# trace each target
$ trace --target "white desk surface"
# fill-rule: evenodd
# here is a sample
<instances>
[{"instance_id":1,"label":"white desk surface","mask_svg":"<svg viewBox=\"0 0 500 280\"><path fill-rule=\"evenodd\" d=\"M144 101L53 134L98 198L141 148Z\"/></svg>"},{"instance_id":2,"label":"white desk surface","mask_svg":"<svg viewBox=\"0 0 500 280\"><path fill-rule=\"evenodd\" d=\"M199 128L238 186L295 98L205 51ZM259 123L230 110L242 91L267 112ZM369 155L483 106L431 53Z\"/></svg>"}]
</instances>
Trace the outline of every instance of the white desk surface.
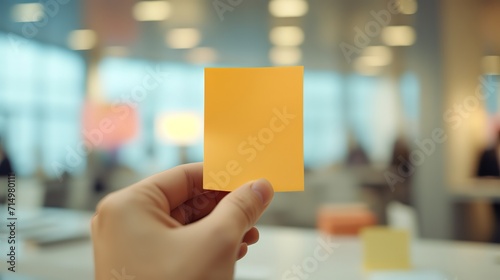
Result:
<instances>
[{"instance_id":1,"label":"white desk surface","mask_svg":"<svg viewBox=\"0 0 500 280\"><path fill-rule=\"evenodd\" d=\"M296 265L301 265L309 257L313 257L315 248L319 245L317 232L313 230L260 226L261 236L258 244L251 246L247 255L244 259L238 262L236 279L288 279L293 280L302 278L283 275L286 271ZM445 276L444 280L500 280L500 246L471 243L420 240L414 242L412 249L412 257L415 270L428 270L439 271ZM85 240L64 244L60 244L42 248L26 248L20 253L18 265L19 272L28 276L37 276L33 279L60 280L84 280L93 279L93 265L91 244L89 240ZM317 269L308 274L308 279L328 279L351 280L368 279L361 269L361 258L362 254L360 242L357 238L339 237L334 237L333 241L339 244L324 262L318 262Z\"/></svg>"}]
</instances>

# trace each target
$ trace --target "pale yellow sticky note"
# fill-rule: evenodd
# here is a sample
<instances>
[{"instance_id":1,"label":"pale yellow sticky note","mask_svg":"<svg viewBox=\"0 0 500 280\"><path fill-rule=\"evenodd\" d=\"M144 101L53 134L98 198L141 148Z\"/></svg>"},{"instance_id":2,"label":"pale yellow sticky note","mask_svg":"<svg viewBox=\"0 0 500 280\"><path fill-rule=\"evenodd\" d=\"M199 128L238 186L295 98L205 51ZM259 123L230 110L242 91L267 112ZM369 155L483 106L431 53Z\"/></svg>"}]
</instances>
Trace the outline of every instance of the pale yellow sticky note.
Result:
<instances>
[{"instance_id":1,"label":"pale yellow sticky note","mask_svg":"<svg viewBox=\"0 0 500 280\"><path fill-rule=\"evenodd\" d=\"M303 145L303 66L292 67L242 68L205 68L205 107L203 184L205 189L231 191L251 180L265 178L269 180L276 191L302 191L304 186Z\"/></svg>"},{"instance_id":2,"label":"pale yellow sticky note","mask_svg":"<svg viewBox=\"0 0 500 280\"><path fill-rule=\"evenodd\" d=\"M370 227L364 229L361 234L363 249L363 258L364 268L368 270L406 270L411 268L410 253L410 238L409 234L406 230L398 229L393 229L385 227Z\"/></svg>"}]
</instances>

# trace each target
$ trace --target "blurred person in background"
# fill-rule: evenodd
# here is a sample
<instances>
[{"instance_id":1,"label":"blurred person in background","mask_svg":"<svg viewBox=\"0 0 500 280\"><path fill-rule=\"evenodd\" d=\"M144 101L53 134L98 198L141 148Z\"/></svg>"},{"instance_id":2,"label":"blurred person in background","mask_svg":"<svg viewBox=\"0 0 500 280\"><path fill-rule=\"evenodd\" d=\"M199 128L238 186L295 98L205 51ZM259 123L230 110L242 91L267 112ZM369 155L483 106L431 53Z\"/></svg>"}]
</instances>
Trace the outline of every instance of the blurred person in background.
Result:
<instances>
[{"instance_id":1,"label":"blurred person in background","mask_svg":"<svg viewBox=\"0 0 500 280\"><path fill-rule=\"evenodd\" d=\"M478 166L477 175L479 177L491 177L495 178L500 179L500 130L498 130L496 139L493 145L483 151L480 157ZM500 243L500 202L494 201L492 204L493 211L495 219L494 224L494 229L493 233L492 242L496 243Z\"/></svg>"},{"instance_id":2,"label":"blurred person in background","mask_svg":"<svg viewBox=\"0 0 500 280\"><path fill-rule=\"evenodd\" d=\"M7 176L13 172L10 160L6 152L4 150L1 141L0 142L0 177L3 176Z\"/></svg>"},{"instance_id":3,"label":"blurred person in background","mask_svg":"<svg viewBox=\"0 0 500 280\"><path fill-rule=\"evenodd\" d=\"M478 166L477 175L479 177L496 177L494 178L500 177L500 129L497 133L497 137L492 145L483 151L480 157Z\"/></svg>"},{"instance_id":4,"label":"blurred person in background","mask_svg":"<svg viewBox=\"0 0 500 280\"><path fill-rule=\"evenodd\" d=\"M393 183L395 184L391 186L391 190L394 194L394 196L398 201L402 203L410 206L412 205L411 196L411 184L414 171L414 167L410 166L410 148L407 140L405 136L400 135L395 141L393 146L392 157L391 161L390 170L396 174L399 174L400 170L402 174L405 174L403 182L398 180Z\"/></svg>"},{"instance_id":5,"label":"blurred person in background","mask_svg":"<svg viewBox=\"0 0 500 280\"><path fill-rule=\"evenodd\" d=\"M5 177L13 173L13 172L10 160L3 148L1 138L0 140L0 177ZM1 188L3 189L0 189L0 203L1 203L5 202L7 197L6 195L7 193L5 188Z\"/></svg>"}]
</instances>

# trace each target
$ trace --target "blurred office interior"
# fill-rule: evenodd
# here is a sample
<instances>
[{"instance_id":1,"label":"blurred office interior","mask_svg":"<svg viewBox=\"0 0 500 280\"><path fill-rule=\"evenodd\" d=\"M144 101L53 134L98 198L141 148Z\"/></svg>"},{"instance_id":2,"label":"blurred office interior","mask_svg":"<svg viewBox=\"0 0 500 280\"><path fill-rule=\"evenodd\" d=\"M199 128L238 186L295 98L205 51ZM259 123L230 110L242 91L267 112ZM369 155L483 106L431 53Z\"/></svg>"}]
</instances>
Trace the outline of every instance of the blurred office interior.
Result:
<instances>
[{"instance_id":1,"label":"blurred office interior","mask_svg":"<svg viewBox=\"0 0 500 280\"><path fill-rule=\"evenodd\" d=\"M318 228L328 213L358 211L370 213L372 224L408 226L419 238L499 243L500 161L500 0L427 1L407 0L214 0L167 0L147 1L125 0L38 0L0 1L0 156L3 172L12 169L17 178L19 210L26 212L25 235L45 243L85 236L74 232L54 237L29 225L29 217L37 217L36 211L68 210L72 213L91 213L102 197L154 173L188 162L203 161L203 104L205 67L246 67L304 65L304 136L305 192L277 194L269 210L261 219L261 224L292 227ZM71 218L61 219L59 224L70 223ZM103 118L111 121L103 125Z\"/></svg>"}]
</instances>

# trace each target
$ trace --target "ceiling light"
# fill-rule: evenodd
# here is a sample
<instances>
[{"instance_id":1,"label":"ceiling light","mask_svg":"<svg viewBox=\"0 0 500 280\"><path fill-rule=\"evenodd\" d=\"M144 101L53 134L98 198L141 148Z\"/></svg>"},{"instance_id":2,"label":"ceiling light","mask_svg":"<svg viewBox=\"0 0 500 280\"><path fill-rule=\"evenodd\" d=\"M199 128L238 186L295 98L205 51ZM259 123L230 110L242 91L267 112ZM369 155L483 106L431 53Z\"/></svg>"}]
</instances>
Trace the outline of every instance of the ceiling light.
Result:
<instances>
[{"instance_id":1,"label":"ceiling light","mask_svg":"<svg viewBox=\"0 0 500 280\"><path fill-rule=\"evenodd\" d=\"M173 29L169 31L166 37L166 41L167 45L171 48L178 49L183 49L192 48L196 46L200 43L201 39L201 34L197 29L191 28L180 28L176 29Z\"/></svg>"},{"instance_id":2,"label":"ceiling light","mask_svg":"<svg viewBox=\"0 0 500 280\"><path fill-rule=\"evenodd\" d=\"M171 6L169 2L163 1L142 1L135 4L133 8L133 14L134 18L138 21L162 21L166 19L170 16L171 10Z\"/></svg>"},{"instance_id":3,"label":"ceiling light","mask_svg":"<svg viewBox=\"0 0 500 280\"><path fill-rule=\"evenodd\" d=\"M367 57L361 56L356 59L353 66L354 66L354 70L362 75L369 76L374 76L380 74L382 69L381 67L370 65L370 59Z\"/></svg>"},{"instance_id":4,"label":"ceiling light","mask_svg":"<svg viewBox=\"0 0 500 280\"><path fill-rule=\"evenodd\" d=\"M392 61L392 53L389 47L383 46L370 46L366 48L362 52L361 56L363 60L363 62L369 66L384 66L390 64Z\"/></svg>"},{"instance_id":5,"label":"ceiling light","mask_svg":"<svg viewBox=\"0 0 500 280\"><path fill-rule=\"evenodd\" d=\"M109 46L104 49L104 53L109 56L113 56L118 57L128 56L129 54L130 53L128 48L123 46Z\"/></svg>"},{"instance_id":6,"label":"ceiling light","mask_svg":"<svg viewBox=\"0 0 500 280\"><path fill-rule=\"evenodd\" d=\"M194 64L207 64L214 63L217 59L217 53L214 49L206 47L201 47L199 48L195 48L191 50L188 52L186 57L188 61Z\"/></svg>"},{"instance_id":7,"label":"ceiling light","mask_svg":"<svg viewBox=\"0 0 500 280\"><path fill-rule=\"evenodd\" d=\"M172 143L178 145L189 145L194 144L201 138L203 131L203 121L197 112L175 112L173 113L164 113L156 118L155 127L156 134L159 139L168 143Z\"/></svg>"},{"instance_id":8,"label":"ceiling light","mask_svg":"<svg viewBox=\"0 0 500 280\"><path fill-rule=\"evenodd\" d=\"M410 15L410 14L414 14L416 13L418 9L418 5L416 0L398 0L397 5L400 12L400 13Z\"/></svg>"},{"instance_id":9,"label":"ceiling light","mask_svg":"<svg viewBox=\"0 0 500 280\"><path fill-rule=\"evenodd\" d=\"M382 34L382 39L385 44L389 46L409 46L414 44L416 37L415 30L410 26L388 26L383 29Z\"/></svg>"},{"instance_id":10,"label":"ceiling light","mask_svg":"<svg viewBox=\"0 0 500 280\"><path fill-rule=\"evenodd\" d=\"M42 4L38 3L25 3L21 4L17 4L12 7L11 12L11 17L14 22L38 22L43 18L44 14L44 8Z\"/></svg>"},{"instance_id":11,"label":"ceiling light","mask_svg":"<svg viewBox=\"0 0 500 280\"><path fill-rule=\"evenodd\" d=\"M275 27L271 30L270 35L270 40L272 44L279 46L297 46L301 44L304 40L304 34L301 28L294 26L281 26L279 27Z\"/></svg>"},{"instance_id":12,"label":"ceiling light","mask_svg":"<svg viewBox=\"0 0 500 280\"><path fill-rule=\"evenodd\" d=\"M275 17L298 17L303 16L307 13L308 9L308 3L304 0L271 0L269 3L269 12Z\"/></svg>"},{"instance_id":13,"label":"ceiling light","mask_svg":"<svg viewBox=\"0 0 500 280\"><path fill-rule=\"evenodd\" d=\"M274 47L270 50L269 57L271 62L276 65L290 65L299 63L301 61L302 55L301 49L297 47Z\"/></svg>"},{"instance_id":14,"label":"ceiling light","mask_svg":"<svg viewBox=\"0 0 500 280\"><path fill-rule=\"evenodd\" d=\"M484 74L493 75L500 75L500 56L484 56L481 62L482 70Z\"/></svg>"},{"instance_id":15,"label":"ceiling light","mask_svg":"<svg viewBox=\"0 0 500 280\"><path fill-rule=\"evenodd\" d=\"M83 29L81 30L74 30L69 34L68 39L68 45L71 49L76 50L87 50L92 49L96 44L97 40L97 36L94 30Z\"/></svg>"}]
</instances>

